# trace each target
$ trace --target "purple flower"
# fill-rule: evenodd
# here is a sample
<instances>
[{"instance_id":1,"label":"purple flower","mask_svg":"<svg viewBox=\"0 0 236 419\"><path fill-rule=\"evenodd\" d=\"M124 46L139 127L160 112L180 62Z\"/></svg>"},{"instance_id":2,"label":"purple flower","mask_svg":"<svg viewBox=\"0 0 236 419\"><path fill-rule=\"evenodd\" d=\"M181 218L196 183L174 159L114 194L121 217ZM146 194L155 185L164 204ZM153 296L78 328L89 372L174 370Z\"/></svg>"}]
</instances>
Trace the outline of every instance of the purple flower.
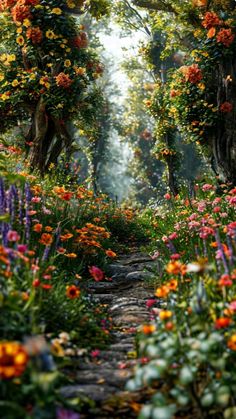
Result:
<instances>
[{"instance_id":1,"label":"purple flower","mask_svg":"<svg viewBox=\"0 0 236 419\"><path fill-rule=\"evenodd\" d=\"M80 419L80 415L77 413L73 411L62 408L58 408L56 414L57 414L56 419Z\"/></svg>"}]
</instances>

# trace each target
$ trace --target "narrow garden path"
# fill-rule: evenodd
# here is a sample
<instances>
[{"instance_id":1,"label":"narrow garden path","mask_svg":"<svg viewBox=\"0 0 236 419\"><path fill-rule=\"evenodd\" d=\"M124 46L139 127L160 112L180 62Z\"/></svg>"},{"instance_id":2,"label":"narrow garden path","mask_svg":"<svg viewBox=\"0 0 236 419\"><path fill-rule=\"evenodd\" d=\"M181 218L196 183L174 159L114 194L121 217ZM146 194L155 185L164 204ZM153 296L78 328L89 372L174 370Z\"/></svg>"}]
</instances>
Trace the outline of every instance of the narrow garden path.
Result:
<instances>
[{"instance_id":1,"label":"narrow garden path","mask_svg":"<svg viewBox=\"0 0 236 419\"><path fill-rule=\"evenodd\" d=\"M109 313L112 319L113 328L111 345L105 350L100 352L94 360L87 360L80 364L76 373L75 384L63 387L63 397L68 398L75 398L80 397L92 400L90 408L86 402L86 411L80 418L93 418L100 419L108 417L121 418L136 418L140 399L140 394L130 393L125 390L126 381L132 376L133 369L137 361L135 336L138 327L149 320L150 315L145 303L153 294L153 287L149 285L148 279L153 276L153 272L157 270L157 262L152 260L149 256L134 250L131 254L122 256L110 266L111 281L94 283L90 287L90 292L99 303L107 304Z\"/></svg>"}]
</instances>

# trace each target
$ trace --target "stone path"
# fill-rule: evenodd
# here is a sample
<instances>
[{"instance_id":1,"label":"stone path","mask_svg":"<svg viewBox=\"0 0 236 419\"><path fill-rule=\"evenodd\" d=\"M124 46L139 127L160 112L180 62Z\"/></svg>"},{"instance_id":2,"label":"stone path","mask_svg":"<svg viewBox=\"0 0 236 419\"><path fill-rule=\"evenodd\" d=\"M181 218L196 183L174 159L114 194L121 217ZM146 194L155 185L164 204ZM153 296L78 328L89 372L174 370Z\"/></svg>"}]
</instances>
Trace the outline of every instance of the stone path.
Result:
<instances>
[{"instance_id":1,"label":"stone path","mask_svg":"<svg viewBox=\"0 0 236 419\"><path fill-rule=\"evenodd\" d=\"M89 291L99 303L108 305L110 314L113 320L113 336L112 343L108 349L100 352L97 362L89 361L80 366L76 373L75 384L64 387L62 391L65 398L74 398L79 397L92 400L91 407L81 415L81 419L94 418L99 419L108 418L137 418L137 405L136 400L140 399L140 395L126 392L125 387L127 381L132 375L136 352L135 339L137 326L149 321L149 313L146 306L146 302L153 294L153 290L145 279L151 278L158 269L157 262L152 260L149 256L135 252L128 256L123 256L109 267L112 281L94 283L90 286Z\"/></svg>"}]
</instances>

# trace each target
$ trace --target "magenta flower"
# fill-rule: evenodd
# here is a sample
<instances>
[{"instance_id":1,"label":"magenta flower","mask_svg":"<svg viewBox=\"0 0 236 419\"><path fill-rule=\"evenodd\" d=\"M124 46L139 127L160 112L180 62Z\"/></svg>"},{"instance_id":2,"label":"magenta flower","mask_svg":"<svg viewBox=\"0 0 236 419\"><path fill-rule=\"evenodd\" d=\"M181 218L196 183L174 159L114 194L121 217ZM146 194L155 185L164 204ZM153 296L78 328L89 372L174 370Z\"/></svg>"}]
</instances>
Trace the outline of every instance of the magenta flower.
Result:
<instances>
[{"instance_id":1,"label":"magenta flower","mask_svg":"<svg viewBox=\"0 0 236 419\"><path fill-rule=\"evenodd\" d=\"M98 282L99 281L103 280L104 278L104 273L101 269L96 266L93 266L89 268L89 271L94 280Z\"/></svg>"},{"instance_id":2,"label":"magenta flower","mask_svg":"<svg viewBox=\"0 0 236 419\"><path fill-rule=\"evenodd\" d=\"M17 250L21 253L25 253L27 250L27 245L23 244L19 244L17 247Z\"/></svg>"}]
</instances>

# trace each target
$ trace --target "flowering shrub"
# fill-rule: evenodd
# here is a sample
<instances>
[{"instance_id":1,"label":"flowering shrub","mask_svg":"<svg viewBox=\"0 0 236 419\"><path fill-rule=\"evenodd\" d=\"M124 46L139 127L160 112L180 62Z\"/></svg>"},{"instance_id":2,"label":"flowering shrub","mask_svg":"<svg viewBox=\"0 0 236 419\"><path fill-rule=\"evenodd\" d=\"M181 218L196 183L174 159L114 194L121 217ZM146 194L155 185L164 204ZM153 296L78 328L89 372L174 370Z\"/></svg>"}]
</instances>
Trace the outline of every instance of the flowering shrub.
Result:
<instances>
[{"instance_id":1,"label":"flowering shrub","mask_svg":"<svg viewBox=\"0 0 236 419\"><path fill-rule=\"evenodd\" d=\"M141 357L146 357L149 361L144 365L138 365L135 376L128 384L128 388L134 389L152 386L156 391L150 404L143 407L140 418L153 418L159 416L171 419L180 410L191 411L194 417L216 417L223 412L224 417L233 417L235 400L234 390L236 377L232 370L235 357L235 244L235 192L234 188L216 197L214 185L207 183L201 187L197 186L197 197L193 199L174 199L169 196L164 210L158 209L154 219L155 229L154 239L159 239L153 258L157 258L166 266L156 279L157 285L153 299L147 302L150 312L150 324L140 329L139 342L139 352Z\"/></svg>"}]
</instances>

